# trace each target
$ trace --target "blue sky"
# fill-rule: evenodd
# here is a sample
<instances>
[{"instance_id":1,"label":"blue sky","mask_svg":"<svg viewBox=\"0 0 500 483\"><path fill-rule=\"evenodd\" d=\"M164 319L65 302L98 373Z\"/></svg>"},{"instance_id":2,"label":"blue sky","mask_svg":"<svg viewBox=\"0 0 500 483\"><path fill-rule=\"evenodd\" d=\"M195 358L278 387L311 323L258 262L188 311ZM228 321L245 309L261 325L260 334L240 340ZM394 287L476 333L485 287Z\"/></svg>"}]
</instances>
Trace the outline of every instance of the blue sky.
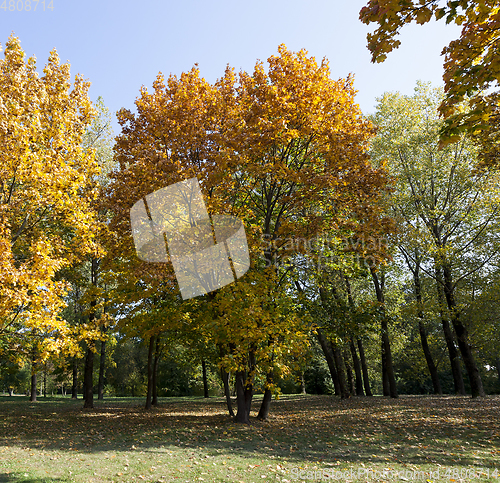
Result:
<instances>
[{"instance_id":1,"label":"blue sky","mask_svg":"<svg viewBox=\"0 0 500 483\"><path fill-rule=\"evenodd\" d=\"M198 63L202 76L212 82L222 75L227 64L250 72L258 59L265 62L268 57L277 53L278 45L282 43L294 51L304 48L319 61L325 56L329 61L333 78L345 77L350 73L355 74L355 86L358 91L357 100L365 114L373 113L377 98L387 91L399 91L404 94L411 94L417 80L430 81L437 85L442 83L442 48L459 35L458 27L437 22L422 26L412 25L405 28L401 36L402 46L382 64L371 64L366 44L366 33L374 30L375 25L367 26L358 21L359 11L368 0L274 0L245 2L214 0L209 2L200 0L169 1L137 0L52 0L53 10L48 9L50 0L45 0L45 10L41 0L33 12L36 0L31 1L31 11L9 11L6 1L7 10L0 9L0 43L4 45L12 31L16 34L28 56L36 55L39 71L43 68L51 49L56 48L62 61L70 61L72 74L80 73L91 81L90 97L94 100L101 95L112 114L122 107L134 109L134 102L142 85L150 87L158 72L178 75ZM26 0L18 0L17 7L25 6ZM119 127L114 119L114 130L118 135Z\"/></svg>"}]
</instances>

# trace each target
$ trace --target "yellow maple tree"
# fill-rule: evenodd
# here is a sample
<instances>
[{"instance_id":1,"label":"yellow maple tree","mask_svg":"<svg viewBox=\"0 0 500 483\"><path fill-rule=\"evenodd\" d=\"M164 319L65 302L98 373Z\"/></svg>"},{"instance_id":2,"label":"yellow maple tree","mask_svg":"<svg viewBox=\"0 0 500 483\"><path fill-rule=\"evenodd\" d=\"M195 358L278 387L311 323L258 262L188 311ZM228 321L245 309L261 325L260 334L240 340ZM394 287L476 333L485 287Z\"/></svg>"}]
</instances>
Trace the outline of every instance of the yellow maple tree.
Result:
<instances>
[{"instance_id":1,"label":"yellow maple tree","mask_svg":"<svg viewBox=\"0 0 500 483\"><path fill-rule=\"evenodd\" d=\"M77 74L72 83L69 64L61 64L55 50L51 52L42 75L37 72L35 58L26 59L18 38L12 34L5 45L4 58L0 60L0 318L0 349L13 351L24 347L28 333L34 336L31 340L41 358L52 352L58 352L71 344L71 330L60 317L67 285L56 277L61 268L70 266L84 254L96 248L93 231L94 211L90 205L95 193L92 183L99 170L92 150L82 147L82 137L94 114L94 109L88 97L89 83Z\"/></svg>"}]
</instances>

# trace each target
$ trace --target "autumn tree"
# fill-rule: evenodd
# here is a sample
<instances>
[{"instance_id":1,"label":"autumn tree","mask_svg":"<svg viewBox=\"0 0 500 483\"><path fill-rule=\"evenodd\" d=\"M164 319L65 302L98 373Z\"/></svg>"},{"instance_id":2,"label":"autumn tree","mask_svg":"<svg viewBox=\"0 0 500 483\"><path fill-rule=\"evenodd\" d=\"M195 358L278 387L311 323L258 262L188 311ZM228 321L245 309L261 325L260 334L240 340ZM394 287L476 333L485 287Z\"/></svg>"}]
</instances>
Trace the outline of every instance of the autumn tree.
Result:
<instances>
[{"instance_id":1,"label":"autumn tree","mask_svg":"<svg viewBox=\"0 0 500 483\"><path fill-rule=\"evenodd\" d=\"M475 147L465 135L459 141L438 151L439 130L442 123L437 114L437 107L441 99L440 91L419 83L414 96L402 96L397 93L387 93L381 98L373 119L379 130L372 147L373 157L387 159L390 170L397 178L392 199L394 213L403 229L405 236L399 245L413 273L417 300L421 303L418 273L423 272L435 280L438 300L443 316L443 328L452 364L458 362L452 334L448 328L448 320L454 330L460 353L467 371L473 397L484 396L484 391L464 311L462 288L470 278L495 262L498 257L498 249L495 244L499 212L498 197L498 174L485 170L474 170L478 157Z\"/></svg>"},{"instance_id":2,"label":"autumn tree","mask_svg":"<svg viewBox=\"0 0 500 483\"><path fill-rule=\"evenodd\" d=\"M60 317L67 285L56 277L59 270L72 264L94 248L93 235L94 211L89 207L94 194L90 180L99 171L93 152L82 148L82 139L86 128L94 117L94 109L88 97L89 83L77 74L72 83L68 64L61 64L55 50L51 52L42 76L37 73L35 58L26 59L18 38L12 35L5 46L4 58L0 62L0 177L2 185L0 195L0 338L4 347L11 351L27 351L33 363L33 376L36 377L36 366L50 354L73 348L74 344L70 328Z\"/></svg>"},{"instance_id":3,"label":"autumn tree","mask_svg":"<svg viewBox=\"0 0 500 483\"><path fill-rule=\"evenodd\" d=\"M250 272L238 284L250 283L249 288L223 289L207 298L209 305L216 298L214 319L235 324L238 319L228 315L240 311L255 319L247 321L254 328L246 333L249 340L256 334L255 344L240 344L241 336L233 327L234 340L226 339L229 350L222 361L241 360L236 376L238 388L238 422L248 422L259 348L266 345L268 353L277 352L281 339L276 324L290 322L278 315L283 300L284 274L277 269L276 263L282 251L281 240L288 237L311 237L324 229L348 229L361 236L370 226L379 226L382 220L376 202L386 183L384 170L371 167L367 153L367 143L373 131L356 104L352 77L332 81L327 60L319 64L303 50L294 54L281 45L278 54L268 59L268 71L260 61L252 74L241 72L238 78L229 67L222 78L212 84L201 78L196 67L179 77L171 76L166 83L161 73L155 80L151 94L145 87L136 103L137 115L123 109L119 114L122 132L117 141L116 158L121 167L113 174L114 181L110 190L110 206L115 215L112 224L119 240L121 256L127 255L132 262L135 255L129 221L129 210L134 203L155 190L192 177L199 179L208 211L212 214L231 214L244 221L252 262ZM173 280L170 264L145 264L136 264L136 278ZM244 293L261 292L251 296L257 305L249 308ZM267 392L262 413L267 415L270 398ZM272 384L272 375L269 371L268 389ZM263 281L252 285L251 279Z\"/></svg>"},{"instance_id":4,"label":"autumn tree","mask_svg":"<svg viewBox=\"0 0 500 483\"><path fill-rule=\"evenodd\" d=\"M500 117L498 91L493 89L498 88L500 77L500 62L497 54L500 44L500 3L496 0L449 0L442 2L435 0L413 0L402 3L396 0L370 0L360 12L360 18L365 24L375 23L379 25L374 33L368 34L368 47L372 54L372 62L383 62L389 53L402 43L396 38L404 25L414 22L421 25L435 19L445 19L446 24L454 23L462 27L461 36L444 48L442 53L445 55L443 79L445 84L445 95L439 106L439 112L446 120L441 129L441 145L458 140L461 133L465 131L478 135L478 140L482 146L482 161L487 164L498 164L498 137ZM470 109L464 110L460 104L468 98L470 102Z\"/></svg>"}]
</instances>

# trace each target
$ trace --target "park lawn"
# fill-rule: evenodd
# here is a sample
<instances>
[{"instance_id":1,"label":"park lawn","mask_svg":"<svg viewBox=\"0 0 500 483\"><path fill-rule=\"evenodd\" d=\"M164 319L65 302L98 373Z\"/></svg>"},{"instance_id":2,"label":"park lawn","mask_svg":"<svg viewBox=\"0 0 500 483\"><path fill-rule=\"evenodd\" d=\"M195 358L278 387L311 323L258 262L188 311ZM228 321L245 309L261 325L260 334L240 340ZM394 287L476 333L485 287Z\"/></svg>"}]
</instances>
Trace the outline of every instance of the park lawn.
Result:
<instances>
[{"instance_id":1,"label":"park lawn","mask_svg":"<svg viewBox=\"0 0 500 483\"><path fill-rule=\"evenodd\" d=\"M403 396L396 400L381 397L355 398L343 401L333 396L287 395L273 401L269 422L253 420L251 426L237 425L229 418L222 398L178 398L160 399L160 406L150 411L142 409L143 399L115 398L95 402L94 410L82 410L82 400L74 401L68 398L40 398L38 403L30 403L25 396L0 397L0 482L178 482L210 482L323 481L390 482L411 481L500 482L500 395L474 400L465 397ZM253 408L257 410L260 401L256 400Z\"/></svg>"}]
</instances>

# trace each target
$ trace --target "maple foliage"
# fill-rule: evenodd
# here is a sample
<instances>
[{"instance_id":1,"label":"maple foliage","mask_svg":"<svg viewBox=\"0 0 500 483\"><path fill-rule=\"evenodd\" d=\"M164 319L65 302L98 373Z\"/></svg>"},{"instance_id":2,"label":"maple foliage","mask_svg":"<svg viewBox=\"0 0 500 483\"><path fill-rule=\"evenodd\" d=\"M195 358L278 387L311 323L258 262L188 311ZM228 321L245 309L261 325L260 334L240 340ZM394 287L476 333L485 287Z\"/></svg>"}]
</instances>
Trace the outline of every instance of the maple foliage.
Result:
<instances>
[{"instance_id":1,"label":"maple foliage","mask_svg":"<svg viewBox=\"0 0 500 483\"><path fill-rule=\"evenodd\" d=\"M460 133L464 131L480 134L479 142L485 143L482 137L486 136L491 141L490 133L497 132L499 113L498 92L490 90L497 87L500 79L500 62L498 56L498 51L500 44L500 3L496 0L448 0L444 3L437 0L426 1L416 0L401 2L394 0L371 0L360 12L360 18L365 24L376 22L379 26L374 33L368 34L368 47L372 54L372 61L381 62L386 58L387 54L399 46L400 42L396 37L405 24L411 23L424 24L434 18L438 20L444 18L447 24L453 22L462 27L461 36L444 48L442 52L445 56L443 77L446 95L439 106L439 112L445 117L446 121L441 131L441 146L459 139ZM496 160L496 137L494 146L485 144L484 159L493 165L491 152L494 147ZM461 104L467 99L470 105L466 110Z\"/></svg>"},{"instance_id":2,"label":"maple foliage","mask_svg":"<svg viewBox=\"0 0 500 483\"><path fill-rule=\"evenodd\" d=\"M285 336L292 333L303 333L297 327L299 320L288 302L273 262L283 252L279 240L285 237L312 237L324 230L346 230L359 237L367 233L383 232L390 224L381 214L380 199L388 181L383 167L376 169L370 163L367 152L369 140L375 131L354 102L353 78L331 80L327 59L319 64L303 50L295 53L280 45L277 54L268 58L268 70L258 61L252 73L240 72L238 77L229 66L222 77L212 84L201 77L197 65L179 77L172 75L166 80L160 72L153 84L152 93L143 87L136 103L137 115L123 108L118 115L122 130L115 148L115 159L120 165L111 175L107 204L113 214L109 228L115 233L115 248L110 248L110 257L124 262L122 272L124 280L147 287L151 296L161 287L176 287L170 263L153 264L137 260L132 238L128 212L135 202L156 190L185 179L198 177L209 214L232 214L244 221L251 258L251 270L238 284L238 289L221 290L215 299L207 298L217 313L212 313L213 322L225 325L225 330L213 330L213 342L224 344L228 350L221 362L229 369L245 373L247 387L251 387L260 361L262 372L276 369L283 359L276 356L284 345L302 344L302 338ZM280 316L280 310L288 310L288 316Z\"/></svg>"},{"instance_id":3,"label":"maple foliage","mask_svg":"<svg viewBox=\"0 0 500 483\"><path fill-rule=\"evenodd\" d=\"M26 60L18 38L12 35L5 45L4 59L0 60L0 177L1 181L0 206L0 339L10 341L5 345L11 350L19 349L17 337L26 337L27 333L37 334L35 340L41 357L51 352L58 352L71 341L69 328L59 315L64 303L63 298L68 286L55 276L61 269L69 266L85 253L96 249L93 237L94 210L89 207L94 194L91 181L99 170L92 151L82 148L82 137L94 114L94 109L87 95L89 84L80 76L76 76L72 83L68 64L60 64L56 51L52 51L41 76L37 72L34 57Z\"/></svg>"}]
</instances>

